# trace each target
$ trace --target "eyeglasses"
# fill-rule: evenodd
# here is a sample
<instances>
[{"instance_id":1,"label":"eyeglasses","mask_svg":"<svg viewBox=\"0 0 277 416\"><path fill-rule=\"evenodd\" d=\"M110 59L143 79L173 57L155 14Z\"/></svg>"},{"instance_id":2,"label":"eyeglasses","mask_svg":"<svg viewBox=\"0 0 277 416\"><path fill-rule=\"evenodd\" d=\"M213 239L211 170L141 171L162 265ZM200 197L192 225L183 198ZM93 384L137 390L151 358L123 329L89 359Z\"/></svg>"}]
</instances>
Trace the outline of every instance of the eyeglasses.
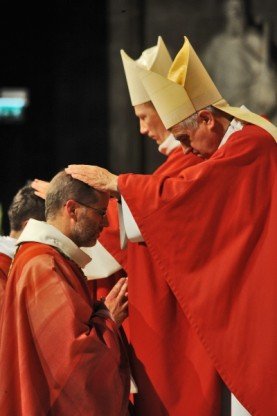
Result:
<instances>
[{"instance_id":1,"label":"eyeglasses","mask_svg":"<svg viewBox=\"0 0 277 416\"><path fill-rule=\"evenodd\" d=\"M94 206L87 205L76 200L74 201L81 205L87 208L89 208L95 211L99 216L103 218L105 217L107 213L105 212L107 211L99 208L92 207Z\"/></svg>"}]
</instances>

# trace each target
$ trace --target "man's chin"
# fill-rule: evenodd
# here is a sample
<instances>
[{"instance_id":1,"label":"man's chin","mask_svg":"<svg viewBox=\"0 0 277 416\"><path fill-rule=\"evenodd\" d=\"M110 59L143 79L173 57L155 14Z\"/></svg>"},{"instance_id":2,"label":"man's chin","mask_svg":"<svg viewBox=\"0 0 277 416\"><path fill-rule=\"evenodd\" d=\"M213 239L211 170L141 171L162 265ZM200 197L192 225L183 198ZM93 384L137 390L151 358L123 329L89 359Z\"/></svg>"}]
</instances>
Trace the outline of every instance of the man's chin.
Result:
<instances>
[{"instance_id":1,"label":"man's chin","mask_svg":"<svg viewBox=\"0 0 277 416\"><path fill-rule=\"evenodd\" d=\"M95 238L88 240L90 241L84 241L81 246L82 247L91 247L95 245L97 241L98 237L93 237Z\"/></svg>"},{"instance_id":2,"label":"man's chin","mask_svg":"<svg viewBox=\"0 0 277 416\"><path fill-rule=\"evenodd\" d=\"M152 139L155 141L158 146L162 144L166 139L166 138L159 139L158 137L158 139L156 138Z\"/></svg>"}]
</instances>

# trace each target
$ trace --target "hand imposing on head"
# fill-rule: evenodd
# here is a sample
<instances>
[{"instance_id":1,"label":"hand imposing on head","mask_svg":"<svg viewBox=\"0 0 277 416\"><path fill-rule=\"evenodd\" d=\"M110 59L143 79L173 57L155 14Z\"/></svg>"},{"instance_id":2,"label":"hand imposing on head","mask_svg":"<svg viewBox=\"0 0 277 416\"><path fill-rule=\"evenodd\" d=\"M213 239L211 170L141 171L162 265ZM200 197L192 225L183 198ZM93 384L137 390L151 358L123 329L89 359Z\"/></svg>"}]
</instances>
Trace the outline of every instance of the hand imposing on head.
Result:
<instances>
[{"instance_id":1,"label":"hand imposing on head","mask_svg":"<svg viewBox=\"0 0 277 416\"><path fill-rule=\"evenodd\" d=\"M31 184L32 188L35 190L35 194L43 199L45 199L47 190L49 186L49 182L37 179L35 179Z\"/></svg>"},{"instance_id":2,"label":"hand imposing on head","mask_svg":"<svg viewBox=\"0 0 277 416\"><path fill-rule=\"evenodd\" d=\"M82 181L86 183L96 189L100 191L111 192L114 196L118 196L118 191L117 187L118 177L107 170L103 168L97 166L83 165L70 165L64 170L74 178Z\"/></svg>"}]
</instances>

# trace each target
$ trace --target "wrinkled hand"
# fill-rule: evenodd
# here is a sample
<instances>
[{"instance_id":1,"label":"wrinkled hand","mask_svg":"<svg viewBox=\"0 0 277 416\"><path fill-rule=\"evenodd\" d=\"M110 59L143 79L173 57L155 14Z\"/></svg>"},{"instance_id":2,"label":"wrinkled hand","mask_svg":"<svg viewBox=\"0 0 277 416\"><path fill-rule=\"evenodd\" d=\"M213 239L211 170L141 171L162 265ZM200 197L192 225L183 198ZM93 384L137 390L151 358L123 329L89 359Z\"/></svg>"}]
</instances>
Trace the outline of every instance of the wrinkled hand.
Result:
<instances>
[{"instance_id":1,"label":"wrinkled hand","mask_svg":"<svg viewBox=\"0 0 277 416\"><path fill-rule=\"evenodd\" d=\"M127 278L121 278L115 285L109 293L106 298L105 303L117 325L120 326L128 315L128 300L127 287L128 283Z\"/></svg>"},{"instance_id":2,"label":"wrinkled hand","mask_svg":"<svg viewBox=\"0 0 277 416\"><path fill-rule=\"evenodd\" d=\"M113 195L117 195L118 193L117 187L118 177L107 170L103 168L97 166L83 165L69 165L65 170L67 174L69 174L74 178L84 182L89 185L98 190L107 192L110 191Z\"/></svg>"},{"instance_id":3,"label":"wrinkled hand","mask_svg":"<svg viewBox=\"0 0 277 416\"><path fill-rule=\"evenodd\" d=\"M35 190L35 194L43 199L45 199L47 190L49 186L49 182L37 179L36 179L31 183L31 187Z\"/></svg>"}]
</instances>

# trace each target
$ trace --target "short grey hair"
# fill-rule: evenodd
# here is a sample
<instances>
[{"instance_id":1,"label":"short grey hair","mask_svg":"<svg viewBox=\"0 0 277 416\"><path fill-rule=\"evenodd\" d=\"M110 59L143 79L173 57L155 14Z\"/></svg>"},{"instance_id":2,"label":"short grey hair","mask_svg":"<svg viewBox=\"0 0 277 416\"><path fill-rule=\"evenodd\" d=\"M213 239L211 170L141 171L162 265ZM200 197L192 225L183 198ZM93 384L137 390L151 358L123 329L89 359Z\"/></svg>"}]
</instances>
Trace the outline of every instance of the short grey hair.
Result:
<instances>
[{"instance_id":1,"label":"short grey hair","mask_svg":"<svg viewBox=\"0 0 277 416\"><path fill-rule=\"evenodd\" d=\"M68 174L64 171L60 171L51 181L46 195L45 204L45 212L46 220L50 218L54 218L58 212L66 203L69 199L73 199L81 203L88 204L92 204L98 201L99 198L98 193L95 189L81 181L73 178Z\"/></svg>"},{"instance_id":2,"label":"short grey hair","mask_svg":"<svg viewBox=\"0 0 277 416\"><path fill-rule=\"evenodd\" d=\"M195 129L198 127L199 123L197 119L198 117L198 112L196 112L184 120L180 123L185 129ZM202 109L205 110L207 110L211 112L216 115L216 113L217 115L219 110L218 110L210 105Z\"/></svg>"}]
</instances>

